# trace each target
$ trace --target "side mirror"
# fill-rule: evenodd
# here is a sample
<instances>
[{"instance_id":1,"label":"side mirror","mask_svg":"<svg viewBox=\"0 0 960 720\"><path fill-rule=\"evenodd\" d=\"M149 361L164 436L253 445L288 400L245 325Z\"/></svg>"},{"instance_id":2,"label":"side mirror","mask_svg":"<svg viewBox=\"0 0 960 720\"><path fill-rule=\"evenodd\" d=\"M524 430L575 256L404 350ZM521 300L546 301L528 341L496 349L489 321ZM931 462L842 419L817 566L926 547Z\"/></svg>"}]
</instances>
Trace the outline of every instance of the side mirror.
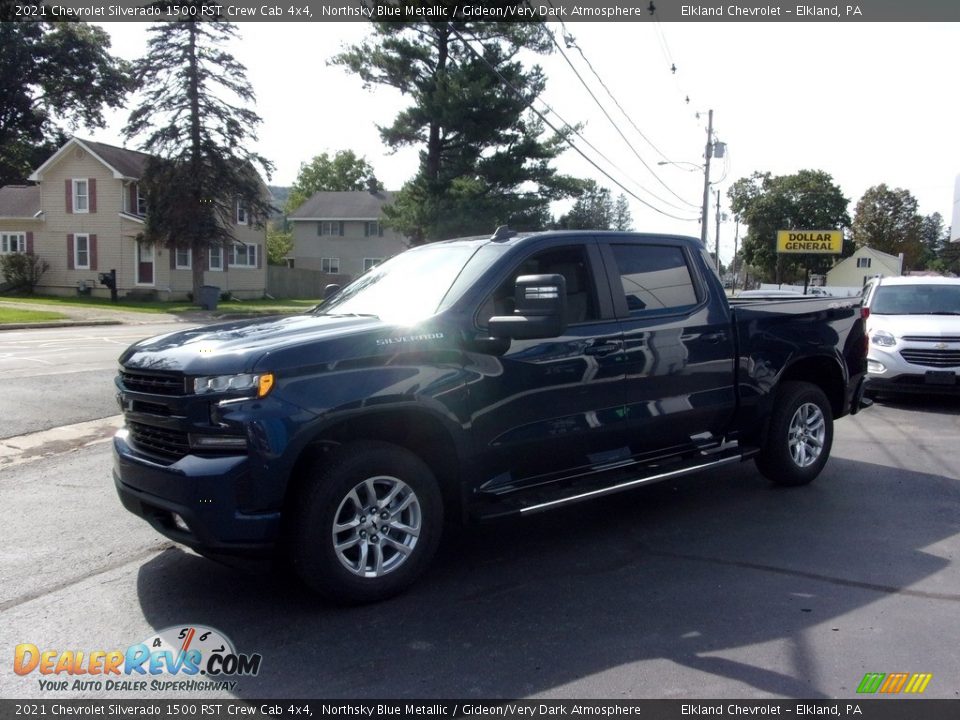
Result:
<instances>
[{"instance_id":1,"label":"side mirror","mask_svg":"<svg viewBox=\"0 0 960 720\"><path fill-rule=\"evenodd\" d=\"M337 293L342 287L338 284L333 283L325 286L323 297L324 301L328 299Z\"/></svg>"},{"instance_id":2,"label":"side mirror","mask_svg":"<svg viewBox=\"0 0 960 720\"><path fill-rule=\"evenodd\" d=\"M515 285L515 310L512 316L495 316L489 319L489 331L493 337L519 339L537 339L559 337L566 329L566 287L565 278L558 274L518 276Z\"/></svg>"}]
</instances>

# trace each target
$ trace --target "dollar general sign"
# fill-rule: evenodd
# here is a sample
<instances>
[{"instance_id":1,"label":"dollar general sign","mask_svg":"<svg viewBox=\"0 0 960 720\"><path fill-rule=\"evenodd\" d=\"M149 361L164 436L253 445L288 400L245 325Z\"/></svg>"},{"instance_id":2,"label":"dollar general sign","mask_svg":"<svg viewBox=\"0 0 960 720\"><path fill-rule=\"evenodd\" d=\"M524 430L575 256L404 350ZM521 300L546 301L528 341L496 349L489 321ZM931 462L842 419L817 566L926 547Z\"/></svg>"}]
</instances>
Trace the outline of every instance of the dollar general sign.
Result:
<instances>
[{"instance_id":1,"label":"dollar general sign","mask_svg":"<svg viewBox=\"0 0 960 720\"><path fill-rule=\"evenodd\" d=\"M777 234L777 253L804 253L839 254L842 250L842 233L838 230L779 230Z\"/></svg>"}]
</instances>

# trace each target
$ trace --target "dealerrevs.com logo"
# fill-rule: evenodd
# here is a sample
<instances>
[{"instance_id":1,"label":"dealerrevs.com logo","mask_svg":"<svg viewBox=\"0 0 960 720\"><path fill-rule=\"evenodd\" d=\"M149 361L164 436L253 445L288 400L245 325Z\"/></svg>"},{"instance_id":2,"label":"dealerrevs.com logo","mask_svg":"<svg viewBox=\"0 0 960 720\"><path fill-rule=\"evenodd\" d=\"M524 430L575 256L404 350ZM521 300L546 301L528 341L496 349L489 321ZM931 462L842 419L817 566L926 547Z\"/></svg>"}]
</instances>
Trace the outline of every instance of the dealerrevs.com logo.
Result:
<instances>
[{"instance_id":1,"label":"dealerrevs.com logo","mask_svg":"<svg viewBox=\"0 0 960 720\"><path fill-rule=\"evenodd\" d=\"M62 691L185 691L236 690L236 676L255 676L259 673L262 657L259 653L248 654L238 653L229 637L216 629L200 625L170 626L143 641L129 646L126 650L68 650L42 649L33 643L22 643L16 646L14 658L14 672L22 676L39 675L38 682L41 690Z\"/></svg>"}]
</instances>

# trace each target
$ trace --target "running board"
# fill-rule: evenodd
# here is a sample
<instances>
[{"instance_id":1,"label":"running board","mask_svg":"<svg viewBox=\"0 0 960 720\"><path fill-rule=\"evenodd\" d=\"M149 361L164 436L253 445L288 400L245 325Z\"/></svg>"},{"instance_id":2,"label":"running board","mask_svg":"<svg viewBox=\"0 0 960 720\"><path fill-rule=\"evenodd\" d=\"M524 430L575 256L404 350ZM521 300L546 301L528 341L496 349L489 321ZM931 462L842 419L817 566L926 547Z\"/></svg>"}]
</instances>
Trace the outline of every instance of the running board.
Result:
<instances>
[{"instance_id":1,"label":"running board","mask_svg":"<svg viewBox=\"0 0 960 720\"><path fill-rule=\"evenodd\" d=\"M637 487L687 475L708 469L737 462L742 462L746 455L736 447L716 454L708 459L702 456L689 463L671 469L633 478L590 490L574 487L563 488L573 494L547 500L541 497L521 506L514 505L508 508L500 508L490 507L490 512L480 513L480 519L485 520L514 515L530 515L568 505L632 489Z\"/></svg>"}]
</instances>

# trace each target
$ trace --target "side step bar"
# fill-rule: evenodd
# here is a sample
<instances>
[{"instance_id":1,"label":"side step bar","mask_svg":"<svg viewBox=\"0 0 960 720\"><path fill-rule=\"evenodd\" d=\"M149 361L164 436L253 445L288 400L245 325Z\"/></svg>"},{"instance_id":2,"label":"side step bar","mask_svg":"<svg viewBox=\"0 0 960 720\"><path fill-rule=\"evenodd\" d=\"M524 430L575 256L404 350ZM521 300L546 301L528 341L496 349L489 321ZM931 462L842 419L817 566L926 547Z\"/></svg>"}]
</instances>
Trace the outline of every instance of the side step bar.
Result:
<instances>
[{"instance_id":1,"label":"side step bar","mask_svg":"<svg viewBox=\"0 0 960 720\"><path fill-rule=\"evenodd\" d=\"M716 467L742 461L750 454L745 454L737 447L710 456L700 457L689 463L651 474L620 481L603 487L576 492L577 487L567 487L573 494L542 501L535 501L528 505L490 512L482 515L481 519L486 520L513 515L528 515L553 509L567 505L624 491L644 485L679 477Z\"/></svg>"}]
</instances>

